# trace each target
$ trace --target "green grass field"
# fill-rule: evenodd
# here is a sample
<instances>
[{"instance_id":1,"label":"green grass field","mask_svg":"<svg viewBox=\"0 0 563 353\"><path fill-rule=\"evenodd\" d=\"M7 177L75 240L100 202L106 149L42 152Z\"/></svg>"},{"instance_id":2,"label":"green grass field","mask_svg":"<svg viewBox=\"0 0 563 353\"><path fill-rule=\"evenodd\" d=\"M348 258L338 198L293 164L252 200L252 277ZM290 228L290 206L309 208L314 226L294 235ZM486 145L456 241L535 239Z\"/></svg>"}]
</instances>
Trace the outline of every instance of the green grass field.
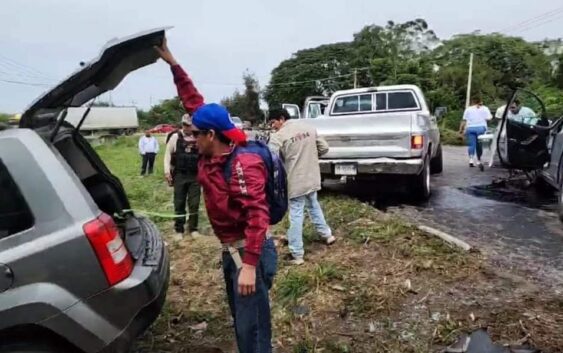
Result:
<instances>
[{"instance_id":1,"label":"green grass field","mask_svg":"<svg viewBox=\"0 0 563 353\"><path fill-rule=\"evenodd\" d=\"M402 219L380 212L368 205L346 196L326 194L320 197L327 221L340 241L330 248L318 242L311 225L305 225L306 263L299 267L290 267L283 258L288 249L278 239L279 267L271 297L276 352L307 353L311 352L344 353L401 352L424 353L437 351L453 341L458 334L477 327L489 327L495 340L513 342L524 337L523 326L536 345L546 352L556 352L563 344L563 300L556 298L547 298L540 291L511 277L499 276L481 255L463 253L449 247L440 241L421 233ZM166 307L159 320L139 342L135 352L233 352L233 330L226 302L220 265L220 245L214 236L175 243L171 242L172 220L152 216L170 246L172 276ZM134 210L172 214L172 189L167 186L162 175L162 153L158 156L155 175L140 178L140 159L136 138L122 138L95 148L115 175L122 180ZM285 220L273 230L278 238L285 233L289 221ZM211 234L203 206L201 212L204 233Z\"/></svg>"}]
</instances>

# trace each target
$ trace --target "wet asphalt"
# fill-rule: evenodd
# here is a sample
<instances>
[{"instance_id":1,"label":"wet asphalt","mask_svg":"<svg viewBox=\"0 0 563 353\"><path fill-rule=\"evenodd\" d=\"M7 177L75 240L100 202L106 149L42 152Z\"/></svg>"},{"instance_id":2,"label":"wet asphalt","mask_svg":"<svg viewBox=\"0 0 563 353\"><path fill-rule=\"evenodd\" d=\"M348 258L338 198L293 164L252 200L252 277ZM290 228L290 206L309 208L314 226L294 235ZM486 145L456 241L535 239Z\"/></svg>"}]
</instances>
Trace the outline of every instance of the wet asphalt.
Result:
<instances>
[{"instance_id":1,"label":"wet asphalt","mask_svg":"<svg viewBox=\"0 0 563 353\"><path fill-rule=\"evenodd\" d=\"M327 192L346 193L385 211L398 214L418 224L423 224L444 231L464 240L490 257L497 266L510 270L514 270L543 285L548 286L559 292L563 292L563 226L556 213L556 196L551 193L539 193L535 188L524 185L522 177L509 179L509 172L501 168L487 168L481 173L478 168L469 168L465 147L444 147L444 169L443 174L432 176L432 197L427 203L419 204L409 199L408 192L397 185L377 185L367 182L350 182L345 185L332 182L325 182ZM488 158L486 150L484 158Z\"/></svg>"}]
</instances>

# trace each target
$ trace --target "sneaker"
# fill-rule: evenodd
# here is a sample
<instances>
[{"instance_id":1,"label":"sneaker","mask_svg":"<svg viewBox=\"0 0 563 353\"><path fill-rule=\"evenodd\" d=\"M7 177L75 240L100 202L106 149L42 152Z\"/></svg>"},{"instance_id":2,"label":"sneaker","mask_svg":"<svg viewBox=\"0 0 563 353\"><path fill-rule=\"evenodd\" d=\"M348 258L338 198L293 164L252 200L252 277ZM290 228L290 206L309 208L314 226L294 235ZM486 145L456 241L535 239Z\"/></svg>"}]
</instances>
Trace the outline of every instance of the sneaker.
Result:
<instances>
[{"instance_id":1,"label":"sneaker","mask_svg":"<svg viewBox=\"0 0 563 353\"><path fill-rule=\"evenodd\" d=\"M173 240L176 242L181 242L183 239L183 233L180 233L178 232L173 235Z\"/></svg>"},{"instance_id":2,"label":"sneaker","mask_svg":"<svg viewBox=\"0 0 563 353\"><path fill-rule=\"evenodd\" d=\"M478 167L481 172L484 172L484 165L480 162L478 162Z\"/></svg>"},{"instance_id":3,"label":"sneaker","mask_svg":"<svg viewBox=\"0 0 563 353\"><path fill-rule=\"evenodd\" d=\"M191 233L190 231L190 236L195 239L196 238L200 238L202 235L197 231L192 231Z\"/></svg>"},{"instance_id":4,"label":"sneaker","mask_svg":"<svg viewBox=\"0 0 563 353\"><path fill-rule=\"evenodd\" d=\"M299 266L304 264L304 260L303 257L294 257L288 262L292 265Z\"/></svg>"},{"instance_id":5,"label":"sneaker","mask_svg":"<svg viewBox=\"0 0 563 353\"><path fill-rule=\"evenodd\" d=\"M469 167L473 167L475 166L474 159L471 157L469 160Z\"/></svg>"},{"instance_id":6,"label":"sneaker","mask_svg":"<svg viewBox=\"0 0 563 353\"><path fill-rule=\"evenodd\" d=\"M330 237L326 239L326 244L330 246L331 245L332 245L336 242L337 238L334 236L330 236Z\"/></svg>"}]
</instances>

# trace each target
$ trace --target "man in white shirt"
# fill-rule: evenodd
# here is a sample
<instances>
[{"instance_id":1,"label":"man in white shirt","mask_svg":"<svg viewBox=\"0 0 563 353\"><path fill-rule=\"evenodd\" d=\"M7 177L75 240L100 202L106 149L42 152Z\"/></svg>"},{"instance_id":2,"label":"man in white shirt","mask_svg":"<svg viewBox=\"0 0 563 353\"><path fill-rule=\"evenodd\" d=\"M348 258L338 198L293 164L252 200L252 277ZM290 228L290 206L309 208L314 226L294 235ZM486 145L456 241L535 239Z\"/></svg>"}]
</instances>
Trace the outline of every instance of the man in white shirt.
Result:
<instances>
[{"instance_id":1,"label":"man in white shirt","mask_svg":"<svg viewBox=\"0 0 563 353\"><path fill-rule=\"evenodd\" d=\"M509 119L525 124L530 125L536 125L539 120L535 112L531 108L521 105L520 99L516 99L510 104L509 111L507 115Z\"/></svg>"},{"instance_id":2,"label":"man in white shirt","mask_svg":"<svg viewBox=\"0 0 563 353\"><path fill-rule=\"evenodd\" d=\"M483 166L481 162L482 149L478 141L478 137L487 132L487 121L491 120L492 116L488 107L484 106L480 98L473 98L473 105L467 108L464 113L459 132L461 134L465 134L468 146L469 162L470 167L475 167L475 158L480 169L483 170Z\"/></svg>"},{"instance_id":3,"label":"man in white shirt","mask_svg":"<svg viewBox=\"0 0 563 353\"><path fill-rule=\"evenodd\" d=\"M144 136L141 137L138 144L139 152L142 157L142 161L141 176L144 176L148 171L148 175L153 173L154 162L159 149L159 144L157 139L151 135L150 131L146 131Z\"/></svg>"}]
</instances>

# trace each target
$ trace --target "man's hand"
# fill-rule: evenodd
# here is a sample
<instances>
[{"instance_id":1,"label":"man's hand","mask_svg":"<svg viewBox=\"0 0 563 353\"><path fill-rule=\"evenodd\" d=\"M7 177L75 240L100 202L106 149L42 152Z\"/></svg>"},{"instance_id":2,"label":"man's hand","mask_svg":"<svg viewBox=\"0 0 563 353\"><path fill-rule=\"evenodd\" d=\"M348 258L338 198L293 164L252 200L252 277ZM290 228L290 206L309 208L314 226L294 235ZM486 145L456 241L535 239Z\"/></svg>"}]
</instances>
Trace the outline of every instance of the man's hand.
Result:
<instances>
[{"instance_id":1,"label":"man's hand","mask_svg":"<svg viewBox=\"0 0 563 353\"><path fill-rule=\"evenodd\" d=\"M177 62L169 49L167 45L167 40L165 37L161 46L154 46L154 48L163 60L172 66L177 64Z\"/></svg>"},{"instance_id":2,"label":"man's hand","mask_svg":"<svg viewBox=\"0 0 563 353\"><path fill-rule=\"evenodd\" d=\"M243 266L240 272L238 279L238 290L240 295L245 296L253 295L256 291L256 268L253 266L247 264L243 264Z\"/></svg>"},{"instance_id":3,"label":"man's hand","mask_svg":"<svg viewBox=\"0 0 563 353\"><path fill-rule=\"evenodd\" d=\"M173 184L173 178L170 173L166 173L168 174L165 174L165 178L169 186L172 186Z\"/></svg>"}]
</instances>

